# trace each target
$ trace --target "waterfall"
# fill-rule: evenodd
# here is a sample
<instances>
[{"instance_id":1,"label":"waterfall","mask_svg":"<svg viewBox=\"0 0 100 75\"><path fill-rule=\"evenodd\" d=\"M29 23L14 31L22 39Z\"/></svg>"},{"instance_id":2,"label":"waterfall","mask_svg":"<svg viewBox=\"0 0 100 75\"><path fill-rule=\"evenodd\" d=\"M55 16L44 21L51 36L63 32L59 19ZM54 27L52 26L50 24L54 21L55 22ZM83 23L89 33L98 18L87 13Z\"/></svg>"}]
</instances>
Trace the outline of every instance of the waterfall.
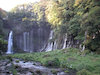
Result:
<instances>
[{"instance_id":1,"label":"waterfall","mask_svg":"<svg viewBox=\"0 0 100 75\"><path fill-rule=\"evenodd\" d=\"M26 39L27 43L27 53L29 51L30 53L30 41L28 40L30 40L29 36L29 32L27 32L27 41Z\"/></svg>"},{"instance_id":2,"label":"waterfall","mask_svg":"<svg viewBox=\"0 0 100 75\"><path fill-rule=\"evenodd\" d=\"M82 50L83 52L85 49L85 45L83 45Z\"/></svg>"},{"instance_id":3,"label":"waterfall","mask_svg":"<svg viewBox=\"0 0 100 75\"><path fill-rule=\"evenodd\" d=\"M66 36L64 40L64 44L62 49L65 49L66 48L67 36Z\"/></svg>"},{"instance_id":4,"label":"waterfall","mask_svg":"<svg viewBox=\"0 0 100 75\"><path fill-rule=\"evenodd\" d=\"M8 41L8 49L6 53L7 54L12 54L14 52L12 51L13 45L13 33L14 32L10 31Z\"/></svg>"},{"instance_id":5,"label":"waterfall","mask_svg":"<svg viewBox=\"0 0 100 75\"><path fill-rule=\"evenodd\" d=\"M71 46L71 41L69 41L67 45L67 48L70 48Z\"/></svg>"},{"instance_id":6,"label":"waterfall","mask_svg":"<svg viewBox=\"0 0 100 75\"><path fill-rule=\"evenodd\" d=\"M53 49L57 49L57 41L55 39L54 44L54 45Z\"/></svg>"},{"instance_id":7,"label":"waterfall","mask_svg":"<svg viewBox=\"0 0 100 75\"><path fill-rule=\"evenodd\" d=\"M30 48L29 46L30 52L31 53L32 52L34 47L33 42L33 31L31 31L30 34L29 38L30 37L29 43L30 41Z\"/></svg>"},{"instance_id":8,"label":"waterfall","mask_svg":"<svg viewBox=\"0 0 100 75\"><path fill-rule=\"evenodd\" d=\"M50 33L49 39L50 41L53 37L53 29Z\"/></svg>"},{"instance_id":9,"label":"waterfall","mask_svg":"<svg viewBox=\"0 0 100 75\"><path fill-rule=\"evenodd\" d=\"M53 50L53 46L54 42L50 41L53 39L53 29L50 33L49 39L49 43L47 45L46 49L44 50L49 51Z\"/></svg>"},{"instance_id":10,"label":"waterfall","mask_svg":"<svg viewBox=\"0 0 100 75\"><path fill-rule=\"evenodd\" d=\"M51 51L53 46L53 43L48 43L48 45L46 49L46 51Z\"/></svg>"},{"instance_id":11,"label":"waterfall","mask_svg":"<svg viewBox=\"0 0 100 75\"><path fill-rule=\"evenodd\" d=\"M23 44L24 46L23 45L23 50L28 52L29 50L30 52L30 41L29 32L24 32L23 35L23 39L24 39Z\"/></svg>"},{"instance_id":12,"label":"waterfall","mask_svg":"<svg viewBox=\"0 0 100 75\"><path fill-rule=\"evenodd\" d=\"M23 44L24 42L24 46L22 47L24 47L23 50L26 51L28 51L25 49L27 49L26 47L27 43L26 42L27 38L26 40L27 34L27 32L24 32L23 34L24 38L22 39L24 39Z\"/></svg>"},{"instance_id":13,"label":"waterfall","mask_svg":"<svg viewBox=\"0 0 100 75\"><path fill-rule=\"evenodd\" d=\"M65 49L66 47L66 39L67 41L66 37L64 40L64 44L62 49Z\"/></svg>"},{"instance_id":14,"label":"waterfall","mask_svg":"<svg viewBox=\"0 0 100 75\"><path fill-rule=\"evenodd\" d=\"M49 39L53 38L52 37L53 32L52 30L51 35L49 35L50 33L50 27L46 26L47 27L43 26L35 26L31 29L26 30L28 31L23 31L19 33L16 33L15 36L17 37L14 38L16 47L16 51L17 49L19 53L21 51L30 52L34 52L45 51L46 47L47 47L47 43L49 43L48 40Z\"/></svg>"}]
</instances>

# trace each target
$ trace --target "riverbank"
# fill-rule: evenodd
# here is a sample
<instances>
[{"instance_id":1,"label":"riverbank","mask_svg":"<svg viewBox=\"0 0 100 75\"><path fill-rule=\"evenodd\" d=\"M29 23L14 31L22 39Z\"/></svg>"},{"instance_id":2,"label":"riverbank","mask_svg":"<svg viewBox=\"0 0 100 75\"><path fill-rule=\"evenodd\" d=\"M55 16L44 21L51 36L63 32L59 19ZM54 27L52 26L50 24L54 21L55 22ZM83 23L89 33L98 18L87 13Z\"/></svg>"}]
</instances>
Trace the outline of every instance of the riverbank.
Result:
<instances>
[{"instance_id":1,"label":"riverbank","mask_svg":"<svg viewBox=\"0 0 100 75\"><path fill-rule=\"evenodd\" d=\"M28 62L18 59L16 59L12 58L14 59L9 60L11 59L0 60L0 75L75 75L75 73L68 73L64 72L64 68L63 70L60 68L50 68L39 65L41 64L36 62L30 61L26 61Z\"/></svg>"},{"instance_id":2,"label":"riverbank","mask_svg":"<svg viewBox=\"0 0 100 75\"><path fill-rule=\"evenodd\" d=\"M61 68L66 74L64 75L72 75L67 73L74 72L74 75L76 74L77 75L100 75L100 55L90 52L86 50L83 52L81 52L77 49L70 48L70 49L57 50L48 52L44 52L30 53L13 54L8 56L8 58L15 58L20 59L26 62L30 61L34 61L40 63L40 65L45 66L49 68Z\"/></svg>"}]
</instances>

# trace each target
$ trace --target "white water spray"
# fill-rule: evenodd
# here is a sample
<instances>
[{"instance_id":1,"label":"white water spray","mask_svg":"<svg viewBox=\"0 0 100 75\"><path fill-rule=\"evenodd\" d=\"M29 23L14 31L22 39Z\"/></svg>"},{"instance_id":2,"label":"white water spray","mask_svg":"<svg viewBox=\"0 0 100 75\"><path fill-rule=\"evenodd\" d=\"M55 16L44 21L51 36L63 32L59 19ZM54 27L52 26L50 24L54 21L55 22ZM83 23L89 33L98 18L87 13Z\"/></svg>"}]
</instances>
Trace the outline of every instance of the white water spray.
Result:
<instances>
[{"instance_id":1,"label":"white water spray","mask_svg":"<svg viewBox=\"0 0 100 75\"><path fill-rule=\"evenodd\" d=\"M46 48L46 51L52 51L53 49L53 42L49 42ZM53 39L53 29L50 33L49 40Z\"/></svg>"},{"instance_id":2,"label":"white water spray","mask_svg":"<svg viewBox=\"0 0 100 75\"><path fill-rule=\"evenodd\" d=\"M13 49L13 33L14 32L10 31L8 41L8 49L6 53L7 54L12 54L13 52L12 47Z\"/></svg>"}]
</instances>

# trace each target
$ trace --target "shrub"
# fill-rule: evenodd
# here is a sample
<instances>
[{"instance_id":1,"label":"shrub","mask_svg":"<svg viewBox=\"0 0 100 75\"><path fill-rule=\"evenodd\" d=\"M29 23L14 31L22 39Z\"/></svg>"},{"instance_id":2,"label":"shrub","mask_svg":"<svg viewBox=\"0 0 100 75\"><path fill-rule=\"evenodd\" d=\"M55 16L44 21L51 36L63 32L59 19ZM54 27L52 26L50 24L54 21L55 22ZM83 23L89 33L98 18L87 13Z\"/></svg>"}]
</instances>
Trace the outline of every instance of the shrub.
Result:
<instances>
[{"instance_id":1,"label":"shrub","mask_svg":"<svg viewBox=\"0 0 100 75\"><path fill-rule=\"evenodd\" d=\"M81 52L81 55L85 55L90 53L90 51L89 50L85 50Z\"/></svg>"},{"instance_id":2,"label":"shrub","mask_svg":"<svg viewBox=\"0 0 100 75\"><path fill-rule=\"evenodd\" d=\"M77 71L77 75L92 75L90 72L85 69L80 70L78 73Z\"/></svg>"},{"instance_id":3,"label":"shrub","mask_svg":"<svg viewBox=\"0 0 100 75\"><path fill-rule=\"evenodd\" d=\"M7 48L7 41L3 40L5 39L0 38L0 54L3 54L1 53L6 52Z\"/></svg>"},{"instance_id":4,"label":"shrub","mask_svg":"<svg viewBox=\"0 0 100 75\"><path fill-rule=\"evenodd\" d=\"M53 60L48 60L45 62L45 66L52 67L59 67L60 66L60 62L58 58L54 58Z\"/></svg>"},{"instance_id":5,"label":"shrub","mask_svg":"<svg viewBox=\"0 0 100 75\"><path fill-rule=\"evenodd\" d=\"M77 71L84 69L86 69L90 71L94 70L95 69L91 66L83 63L80 63L76 68Z\"/></svg>"},{"instance_id":6,"label":"shrub","mask_svg":"<svg viewBox=\"0 0 100 75\"><path fill-rule=\"evenodd\" d=\"M12 61L12 57L10 56L8 56L7 59L10 59L8 60Z\"/></svg>"}]
</instances>

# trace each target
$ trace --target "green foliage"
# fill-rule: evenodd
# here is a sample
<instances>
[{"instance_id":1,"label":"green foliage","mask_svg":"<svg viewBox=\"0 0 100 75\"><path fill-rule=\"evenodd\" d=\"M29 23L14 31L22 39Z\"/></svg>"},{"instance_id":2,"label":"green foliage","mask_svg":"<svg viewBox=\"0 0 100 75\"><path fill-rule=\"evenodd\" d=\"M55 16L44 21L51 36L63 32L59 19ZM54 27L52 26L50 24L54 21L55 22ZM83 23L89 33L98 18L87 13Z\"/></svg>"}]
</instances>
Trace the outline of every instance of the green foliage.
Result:
<instances>
[{"instance_id":1,"label":"green foliage","mask_svg":"<svg viewBox=\"0 0 100 75\"><path fill-rule=\"evenodd\" d=\"M80 30L80 24L78 20L81 19L76 17L74 18L71 20L70 20L68 28L69 33L72 34L77 35L77 34Z\"/></svg>"},{"instance_id":2,"label":"green foliage","mask_svg":"<svg viewBox=\"0 0 100 75\"><path fill-rule=\"evenodd\" d=\"M80 53L83 55L85 55L90 53L90 51L89 50L85 50Z\"/></svg>"},{"instance_id":3,"label":"green foliage","mask_svg":"<svg viewBox=\"0 0 100 75\"><path fill-rule=\"evenodd\" d=\"M7 48L7 41L3 40L5 39L0 38L0 53L5 52L6 52Z\"/></svg>"},{"instance_id":4,"label":"green foliage","mask_svg":"<svg viewBox=\"0 0 100 75\"><path fill-rule=\"evenodd\" d=\"M89 65L82 63L80 63L77 67L76 69L79 71L79 70L86 69L90 71L93 71L95 69Z\"/></svg>"},{"instance_id":5,"label":"green foliage","mask_svg":"<svg viewBox=\"0 0 100 75\"><path fill-rule=\"evenodd\" d=\"M59 67L60 66L60 62L58 58L54 58L53 60L47 60L44 65L50 67Z\"/></svg>"},{"instance_id":6,"label":"green foliage","mask_svg":"<svg viewBox=\"0 0 100 75\"><path fill-rule=\"evenodd\" d=\"M4 30L6 32L4 27L5 21L4 23L4 19L6 19L7 14L4 10L0 8L0 54L1 54L7 50L7 42L4 38L5 35Z\"/></svg>"},{"instance_id":7,"label":"green foliage","mask_svg":"<svg viewBox=\"0 0 100 75\"><path fill-rule=\"evenodd\" d=\"M77 72L77 75L90 75L93 74L85 69L80 70L82 71Z\"/></svg>"},{"instance_id":8,"label":"green foliage","mask_svg":"<svg viewBox=\"0 0 100 75\"><path fill-rule=\"evenodd\" d=\"M90 40L90 41L87 46L88 46L88 48L94 51L99 51L100 46L99 48L100 42L99 43L100 39L99 41L100 35L99 37L100 33L99 31L100 29L99 24L100 26L100 7L98 6L96 6L92 8L91 9L89 13L88 19L91 24L91 27L90 25L86 27L88 27L88 33L91 35L89 36L93 38L91 39Z\"/></svg>"},{"instance_id":9,"label":"green foliage","mask_svg":"<svg viewBox=\"0 0 100 75\"><path fill-rule=\"evenodd\" d=\"M13 57L9 56L6 58L10 60L10 62L12 62L12 58Z\"/></svg>"},{"instance_id":10,"label":"green foliage","mask_svg":"<svg viewBox=\"0 0 100 75\"><path fill-rule=\"evenodd\" d=\"M96 5L100 6L100 1L98 0L93 0L94 5Z\"/></svg>"},{"instance_id":11,"label":"green foliage","mask_svg":"<svg viewBox=\"0 0 100 75\"><path fill-rule=\"evenodd\" d=\"M76 1L72 0L68 1L69 0L63 1L59 0L55 1L51 0L47 6L46 12L46 16L49 23L53 25L50 25L57 29L58 30L54 32L59 32L56 34L62 34L60 35L64 34L63 35L67 33L69 36L72 35L75 37L73 38L79 40L83 42L85 39L86 41L86 47L89 49L96 51L98 51L99 48L100 50L99 44L100 46L99 42L100 40L96 39L99 38L100 38L100 36L98 36L100 32L100 26L99 28L100 22L100 1L96 0L74 0ZM87 31L87 35L83 35L85 34L85 31ZM93 40L93 39L94 35L95 37L94 40ZM59 37L59 35L55 36L58 37ZM95 42L93 41L95 40L96 40Z\"/></svg>"},{"instance_id":12,"label":"green foliage","mask_svg":"<svg viewBox=\"0 0 100 75\"><path fill-rule=\"evenodd\" d=\"M55 39L62 38L63 35L68 34L68 36L74 36L73 40L74 39L79 40L82 42L87 41L86 43L86 47L94 51L98 51L100 43L99 45L99 42L100 40L97 39L100 38L99 33L100 35L100 26L99 28L100 22L100 1L96 0L41 0L41 1L37 3L25 4L14 7L11 12L9 12L9 21L10 21L12 25L11 26L13 30L17 33L19 33L25 31L29 31L32 27L37 26L47 25L51 25L51 27L55 29ZM87 31L87 35L83 35L85 34L85 31ZM2 22L1 25L2 27ZM95 39L94 37L95 35ZM17 25L14 25L15 24Z\"/></svg>"},{"instance_id":13,"label":"green foliage","mask_svg":"<svg viewBox=\"0 0 100 75\"><path fill-rule=\"evenodd\" d=\"M43 7L42 6L40 3L33 3L29 4L25 4L19 5L12 9L13 10L9 12L8 15L9 21L11 25L10 26L15 33L15 34L18 33L16 34L24 32L25 31L30 31L30 29L34 28L32 27L37 27L45 25L48 25L48 22L46 22L45 15L45 8Z\"/></svg>"}]
</instances>

